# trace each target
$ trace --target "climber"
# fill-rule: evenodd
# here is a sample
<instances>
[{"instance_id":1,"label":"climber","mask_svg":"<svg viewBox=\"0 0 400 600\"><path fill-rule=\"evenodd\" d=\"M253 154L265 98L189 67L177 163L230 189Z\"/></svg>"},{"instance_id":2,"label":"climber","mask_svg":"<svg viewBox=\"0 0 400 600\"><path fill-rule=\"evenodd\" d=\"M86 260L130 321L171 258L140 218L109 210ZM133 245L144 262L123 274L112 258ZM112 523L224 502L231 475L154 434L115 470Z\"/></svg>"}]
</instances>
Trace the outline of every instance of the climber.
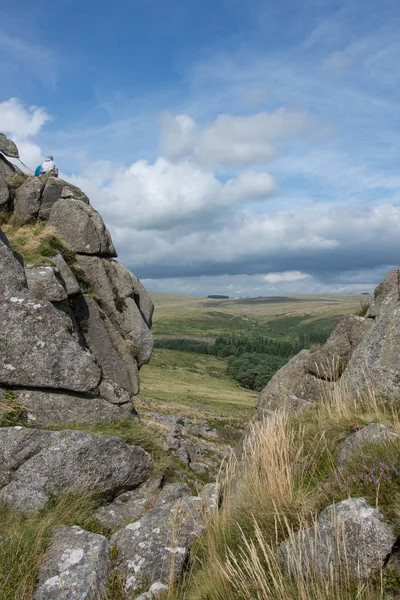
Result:
<instances>
[{"instance_id":1,"label":"climber","mask_svg":"<svg viewBox=\"0 0 400 600\"><path fill-rule=\"evenodd\" d=\"M42 164L41 167L41 175L51 175L55 177L58 177L58 169L53 160L53 156L48 156Z\"/></svg>"}]
</instances>

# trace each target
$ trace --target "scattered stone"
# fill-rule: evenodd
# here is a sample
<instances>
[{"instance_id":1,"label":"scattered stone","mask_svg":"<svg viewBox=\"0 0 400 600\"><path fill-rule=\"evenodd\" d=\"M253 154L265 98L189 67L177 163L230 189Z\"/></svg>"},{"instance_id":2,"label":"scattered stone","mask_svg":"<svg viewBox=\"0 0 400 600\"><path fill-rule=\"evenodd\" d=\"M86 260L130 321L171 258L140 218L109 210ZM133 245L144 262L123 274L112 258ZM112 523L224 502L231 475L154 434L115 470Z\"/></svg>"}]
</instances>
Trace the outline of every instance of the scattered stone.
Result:
<instances>
[{"instance_id":1,"label":"scattered stone","mask_svg":"<svg viewBox=\"0 0 400 600\"><path fill-rule=\"evenodd\" d=\"M38 216L41 203L41 196L45 182L40 178L32 176L29 176L21 186L16 191L14 203L14 212L20 224L22 225L34 222Z\"/></svg>"},{"instance_id":2,"label":"scattered stone","mask_svg":"<svg viewBox=\"0 0 400 600\"><path fill-rule=\"evenodd\" d=\"M120 554L120 563L121 573L126 579L126 590L135 590L147 580L153 581L168 582L171 575L175 582L182 573L189 554L190 547L194 541L204 530L204 516L202 508L202 500L197 497L186 496L182 498L164 503L160 502L140 519L114 534L109 542L116 545Z\"/></svg>"},{"instance_id":3,"label":"scattered stone","mask_svg":"<svg viewBox=\"0 0 400 600\"><path fill-rule=\"evenodd\" d=\"M68 296L72 296L81 292L80 286L75 276L65 261L62 255L58 251L50 260L54 263L58 270L64 283L65 288Z\"/></svg>"},{"instance_id":4,"label":"scattered stone","mask_svg":"<svg viewBox=\"0 0 400 600\"><path fill-rule=\"evenodd\" d=\"M64 239L75 252L84 254L114 257L116 253L109 233L99 213L92 207L79 200L69 199L60 199L54 205L51 210L49 218L49 224L55 228L60 236Z\"/></svg>"},{"instance_id":5,"label":"scattered stone","mask_svg":"<svg viewBox=\"0 0 400 600\"><path fill-rule=\"evenodd\" d=\"M18 149L16 145L12 140L8 138L2 133L0 133L0 152L9 157L15 158L19 158L19 154Z\"/></svg>"},{"instance_id":6,"label":"scattered stone","mask_svg":"<svg viewBox=\"0 0 400 600\"><path fill-rule=\"evenodd\" d=\"M117 422L126 420L130 418L137 418L135 413L128 408L115 406L103 398L87 397L80 397L58 393L53 393L34 390L26 390L17 392L21 406L27 411L27 419L29 423L39 426L52 426L71 423L89 423L91 424L109 421Z\"/></svg>"},{"instance_id":7,"label":"scattered stone","mask_svg":"<svg viewBox=\"0 0 400 600\"><path fill-rule=\"evenodd\" d=\"M110 571L110 562L108 556L108 540L103 536L86 531L77 526L71 527L60 526L55 529L50 545L45 555L43 564L40 570L38 584L32 600L97 600L106 590L106 586Z\"/></svg>"},{"instance_id":8,"label":"scattered stone","mask_svg":"<svg viewBox=\"0 0 400 600\"><path fill-rule=\"evenodd\" d=\"M6 485L0 490L0 501L13 508L28 513L35 512L43 508L49 498L64 491L71 490L77 493L88 493L103 492L106 498L112 499L119 493L133 489L148 478L152 464L151 458L142 448L128 445L119 438L112 436L91 434L79 431L66 430L62 431L45 431L20 427L0 428L0 482Z\"/></svg>"},{"instance_id":9,"label":"scattered stone","mask_svg":"<svg viewBox=\"0 0 400 600\"><path fill-rule=\"evenodd\" d=\"M377 444L394 441L399 439L399 434L395 429L387 427L378 423L372 423L347 437L343 443L338 454L338 463L342 466L352 461L353 458L359 456L365 447L372 444Z\"/></svg>"},{"instance_id":10,"label":"scattered stone","mask_svg":"<svg viewBox=\"0 0 400 600\"><path fill-rule=\"evenodd\" d=\"M26 267L25 269L29 291L36 300L46 300L50 302L59 302L67 299L67 293L58 276L58 271L55 267L47 266L35 266L31 267Z\"/></svg>"},{"instance_id":11,"label":"scattered stone","mask_svg":"<svg viewBox=\"0 0 400 600\"><path fill-rule=\"evenodd\" d=\"M279 550L280 557L284 565L290 574L297 577L306 577L315 573L325 576L344 568L351 578L366 579L378 573L382 567L386 558L390 553L396 540L393 526L385 521L383 515L375 509L369 506L364 498L357 498L345 500L337 504L333 504L322 511L315 525L306 530L299 531L280 545Z\"/></svg>"}]
</instances>

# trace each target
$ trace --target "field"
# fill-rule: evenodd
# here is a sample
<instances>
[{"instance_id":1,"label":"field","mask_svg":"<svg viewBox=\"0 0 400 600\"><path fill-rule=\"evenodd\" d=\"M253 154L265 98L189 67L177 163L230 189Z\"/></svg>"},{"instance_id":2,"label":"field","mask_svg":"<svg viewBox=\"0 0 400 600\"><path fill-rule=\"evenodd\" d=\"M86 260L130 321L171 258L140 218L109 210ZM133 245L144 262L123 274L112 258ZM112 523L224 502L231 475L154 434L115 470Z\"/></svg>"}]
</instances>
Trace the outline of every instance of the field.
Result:
<instances>
[{"instance_id":1,"label":"field","mask_svg":"<svg viewBox=\"0 0 400 600\"><path fill-rule=\"evenodd\" d=\"M190 337L211 340L222 334L257 334L284 340L292 340L311 332L330 332L343 315L359 311L361 302L368 302L371 297L362 295L291 296L283 297L244 298L219 300L191 296L150 293L155 305L153 332L155 336L167 336Z\"/></svg>"}]
</instances>

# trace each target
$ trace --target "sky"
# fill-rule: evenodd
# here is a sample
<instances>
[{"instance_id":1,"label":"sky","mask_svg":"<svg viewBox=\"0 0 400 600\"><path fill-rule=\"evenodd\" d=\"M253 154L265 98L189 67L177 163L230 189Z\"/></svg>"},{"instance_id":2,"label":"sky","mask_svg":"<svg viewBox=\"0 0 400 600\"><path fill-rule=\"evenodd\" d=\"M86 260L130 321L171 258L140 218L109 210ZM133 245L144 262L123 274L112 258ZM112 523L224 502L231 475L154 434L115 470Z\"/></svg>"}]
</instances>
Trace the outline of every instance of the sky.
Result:
<instances>
[{"instance_id":1,"label":"sky","mask_svg":"<svg viewBox=\"0 0 400 600\"><path fill-rule=\"evenodd\" d=\"M54 3L2 0L0 28L0 129L18 143L22 160L33 170L48 153L54 155L62 177L82 187L109 227L120 259L153 291L202 295L217 293L233 296L277 295L295 293L359 293L372 291L388 271L400 262L400 6L399 0L158 0L58 0Z\"/></svg>"}]
</instances>

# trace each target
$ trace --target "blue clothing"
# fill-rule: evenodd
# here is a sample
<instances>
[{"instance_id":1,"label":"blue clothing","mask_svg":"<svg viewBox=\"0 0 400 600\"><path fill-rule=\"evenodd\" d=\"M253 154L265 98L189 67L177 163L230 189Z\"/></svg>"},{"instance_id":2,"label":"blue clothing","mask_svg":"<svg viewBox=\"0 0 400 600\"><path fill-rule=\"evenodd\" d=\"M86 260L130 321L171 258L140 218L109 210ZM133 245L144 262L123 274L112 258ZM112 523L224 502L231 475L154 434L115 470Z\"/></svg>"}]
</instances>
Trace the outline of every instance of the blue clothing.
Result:
<instances>
[{"instance_id":1,"label":"blue clothing","mask_svg":"<svg viewBox=\"0 0 400 600\"><path fill-rule=\"evenodd\" d=\"M40 176L42 172L42 167L40 164L36 169L34 175L36 176Z\"/></svg>"}]
</instances>

